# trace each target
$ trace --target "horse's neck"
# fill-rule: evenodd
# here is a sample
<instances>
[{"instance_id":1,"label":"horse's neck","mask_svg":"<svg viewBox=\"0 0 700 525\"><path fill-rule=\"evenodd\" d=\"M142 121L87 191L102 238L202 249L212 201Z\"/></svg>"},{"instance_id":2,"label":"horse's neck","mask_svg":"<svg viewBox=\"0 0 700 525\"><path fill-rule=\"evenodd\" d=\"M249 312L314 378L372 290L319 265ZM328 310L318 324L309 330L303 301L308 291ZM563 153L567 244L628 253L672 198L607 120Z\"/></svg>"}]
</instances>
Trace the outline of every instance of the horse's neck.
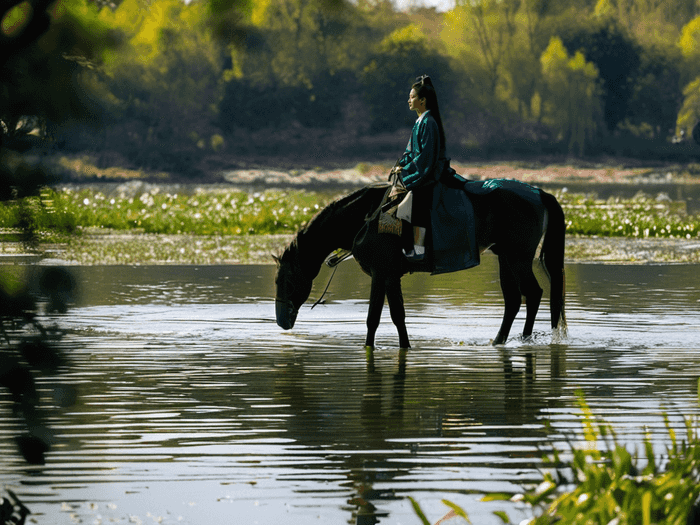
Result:
<instances>
[{"instance_id":1,"label":"horse's neck","mask_svg":"<svg viewBox=\"0 0 700 525\"><path fill-rule=\"evenodd\" d=\"M309 225L297 234L296 243L299 250L299 255L302 260L302 265L308 273L309 277L313 278L319 273L322 263L330 253L338 249L352 249L354 239L369 213L378 206L386 188L367 187L331 204L309 223Z\"/></svg>"}]
</instances>

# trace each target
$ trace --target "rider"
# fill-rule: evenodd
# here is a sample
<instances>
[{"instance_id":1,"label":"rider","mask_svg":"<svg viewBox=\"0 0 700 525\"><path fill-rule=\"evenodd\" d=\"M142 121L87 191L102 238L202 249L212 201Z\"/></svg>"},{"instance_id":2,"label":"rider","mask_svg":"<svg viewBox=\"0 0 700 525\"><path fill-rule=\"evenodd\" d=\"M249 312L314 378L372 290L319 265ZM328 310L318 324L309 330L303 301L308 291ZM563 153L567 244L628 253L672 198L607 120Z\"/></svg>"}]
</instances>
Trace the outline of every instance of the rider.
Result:
<instances>
[{"instance_id":1,"label":"rider","mask_svg":"<svg viewBox=\"0 0 700 525\"><path fill-rule=\"evenodd\" d=\"M418 118L415 123L405 152L399 160L395 169L405 186L413 195L411 221L414 231L414 249L406 254L409 259L422 260L425 254L425 243L426 231L430 224L430 215L434 186L440 179L456 175L449 165L449 160L446 156L445 137L435 89L429 76L425 75L417 78L411 89L408 102L410 110L416 111Z\"/></svg>"}]
</instances>

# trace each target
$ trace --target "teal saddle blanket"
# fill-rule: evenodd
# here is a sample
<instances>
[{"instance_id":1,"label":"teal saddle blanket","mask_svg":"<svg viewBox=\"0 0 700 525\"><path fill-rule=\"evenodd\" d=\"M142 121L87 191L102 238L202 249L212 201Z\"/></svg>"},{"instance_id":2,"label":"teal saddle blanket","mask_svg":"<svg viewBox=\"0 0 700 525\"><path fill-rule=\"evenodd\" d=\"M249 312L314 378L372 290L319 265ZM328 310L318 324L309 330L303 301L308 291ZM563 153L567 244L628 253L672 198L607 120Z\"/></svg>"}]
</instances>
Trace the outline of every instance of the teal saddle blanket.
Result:
<instances>
[{"instance_id":1,"label":"teal saddle blanket","mask_svg":"<svg viewBox=\"0 0 700 525\"><path fill-rule=\"evenodd\" d=\"M435 185L431 210L431 228L433 256L433 274L447 273L470 268L480 264L480 253L476 238L476 221L471 198L485 195L496 190L512 192L525 199L535 206L542 207L540 190L518 180L504 179L495 179L471 181L455 174Z\"/></svg>"}]
</instances>

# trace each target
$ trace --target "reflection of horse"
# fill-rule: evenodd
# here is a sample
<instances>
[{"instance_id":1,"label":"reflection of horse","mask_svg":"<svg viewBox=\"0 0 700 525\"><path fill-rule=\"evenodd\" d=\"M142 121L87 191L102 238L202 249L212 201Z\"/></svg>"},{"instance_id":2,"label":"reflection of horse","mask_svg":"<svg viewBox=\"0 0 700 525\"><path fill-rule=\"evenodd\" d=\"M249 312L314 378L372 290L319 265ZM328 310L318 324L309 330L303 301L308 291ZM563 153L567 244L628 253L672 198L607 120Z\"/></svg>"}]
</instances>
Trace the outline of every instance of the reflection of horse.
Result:
<instances>
[{"instance_id":1,"label":"reflection of horse","mask_svg":"<svg viewBox=\"0 0 700 525\"><path fill-rule=\"evenodd\" d=\"M299 309L310 295L313 279L317 276L326 257L337 249L351 250L364 272L372 278L367 326L366 347L373 347L385 296L388 300L392 320L398 330L400 348L410 347L405 321L405 313L401 288L401 277L411 271L427 271L424 265L410 262L402 255L402 239L396 235L377 232L376 226L368 228L363 236L357 236L367 220L383 201L387 187L368 186L333 202L317 214L296 236L277 259L278 265L276 280L276 317L278 325L284 329L291 329L294 325ZM505 303L505 311L501 326L493 344L505 343L524 295L527 313L523 336L531 336L543 292L533 274L533 263L540 241L544 235L540 258L551 284L550 307L552 328L564 328L564 241L565 225L563 212L555 197L541 190L535 190L538 199L528 199L506 188L496 188L489 192L470 196L474 211L476 239L480 250L490 249L499 257L500 281Z\"/></svg>"}]
</instances>

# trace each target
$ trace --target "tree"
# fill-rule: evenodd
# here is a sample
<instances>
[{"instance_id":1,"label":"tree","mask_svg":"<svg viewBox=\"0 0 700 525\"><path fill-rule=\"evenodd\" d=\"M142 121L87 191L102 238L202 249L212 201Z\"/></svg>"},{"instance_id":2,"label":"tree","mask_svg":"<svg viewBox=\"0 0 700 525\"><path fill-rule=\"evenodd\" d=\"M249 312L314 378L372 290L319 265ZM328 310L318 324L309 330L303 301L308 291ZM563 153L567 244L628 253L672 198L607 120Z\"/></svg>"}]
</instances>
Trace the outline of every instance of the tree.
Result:
<instances>
[{"instance_id":1,"label":"tree","mask_svg":"<svg viewBox=\"0 0 700 525\"><path fill-rule=\"evenodd\" d=\"M546 122L559 131L560 138L566 143L570 152L582 157L587 147L597 134L601 120L600 88L597 68L591 62L587 62L581 52L577 52L570 58L560 38L553 37L541 58L543 80L546 86L545 105Z\"/></svg>"},{"instance_id":2,"label":"tree","mask_svg":"<svg viewBox=\"0 0 700 525\"><path fill-rule=\"evenodd\" d=\"M363 96L371 117L373 131L392 131L413 122L413 118L407 108L408 92L416 77L421 74L428 74L438 90L439 99L444 102L454 99L448 89L451 83L441 81L450 77L451 69L447 60L437 51L431 48L426 38L416 26L407 26L386 37L375 54L370 58L361 75Z\"/></svg>"},{"instance_id":3,"label":"tree","mask_svg":"<svg viewBox=\"0 0 700 525\"><path fill-rule=\"evenodd\" d=\"M516 28L515 18L520 6L520 0L479 0L475 2L460 1L452 12L448 13L448 31L454 33L453 40L463 40L462 44L478 50L478 55L483 67L488 73L488 91L494 98L499 84L503 79L503 66L511 47Z\"/></svg>"},{"instance_id":4,"label":"tree","mask_svg":"<svg viewBox=\"0 0 700 525\"><path fill-rule=\"evenodd\" d=\"M676 127L678 132L684 131L689 134L700 117L700 66L697 65L700 58L700 17L697 17L683 27L678 43L679 48L686 65L686 73L684 77L685 85L683 92L683 103L677 117Z\"/></svg>"},{"instance_id":5,"label":"tree","mask_svg":"<svg viewBox=\"0 0 700 525\"><path fill-rule=\"evenodd\" d=\"M307 126L327 127L336 123L342 115L343 102L355 86L348 72L357 68L363 54L363 39L355 33L358 27L355 17L360 12L348 5L327 0L284 0L277 2L260 2L254 8L251 19L256 32L245 49L232 49L231 69L227 73L225 91L221 105L221 124L227 132L236 126L256 129L295 121Z\"/></svg>"},{"instance_id":6,"label":"tree","mask_svg":"<svg viewBox=\"0 0 700 525\"><path fill-rule=\"evenodd\" d=\"M675 132L675 125L678 113L682 106L683 98L681 79L681 72L682 60L678 50L668 45L664 46L652 45L644 48L641 54L641 62L630 101L626 122L638 129L650 129L650 138L664 138Z\"/></svg>"},{"instance_id":7,"label":"tree","mask_svg":"<svg viewBox=\"0 0 700 525\"><path fill-rule=\"evenodd\" d=\"M113 147L119 145L126 151L142 150L129 155L143 166L162 168L163 158L156 146L177 144L182 151L195 150L200 137L208 138L216 133L211 124L216 116L215 110L221 97L220 80L223 69L224 49L209 23L209 5L199 2L184 3L179 0L155 0L147 4L139 0L124 0L116 10L102 9L99 14L99 20L121 32L123 39L122 47L108 56L95 76L111 97L111 115L115 124L105 131L105 142ZM149 144L152 152L157 153L151 160L143 152L143 143Z\"/></svg>"},{"instance_id":8,"label":"tree","mask_svg":"<svg viewBox=\"0 0 700 525\"><path fill-rule=\"evenodd\" d=\"M581 52L587 61L593 63L598 70L603 89L602 93L604 120L608 130L613 131L627 116L636 78L640 64L640 48L623 28L613 18L598 18L587 22L562 33L562 40L569 54Z\"/></svg>"},{"instance_id":9,"label":"tree","mask_svg":"<svg viewBox=\"0 0 700 525\"><path fill-rule=\"evenodd\" d=\"M28 116L44 122L63 123L71 121L98 121L101 114L100 106L96 101L94 91L83 75L86 63L101 56L105 49L115 44L115 40L108 28L91 18L85 5L79 0L66 0L57 6L46 0L27 0L20 3L5 3L0 9L0 46L2 50L0 58L0 134L9 138L27 132L18 125Z\"/></svg>"}]
</instances>

